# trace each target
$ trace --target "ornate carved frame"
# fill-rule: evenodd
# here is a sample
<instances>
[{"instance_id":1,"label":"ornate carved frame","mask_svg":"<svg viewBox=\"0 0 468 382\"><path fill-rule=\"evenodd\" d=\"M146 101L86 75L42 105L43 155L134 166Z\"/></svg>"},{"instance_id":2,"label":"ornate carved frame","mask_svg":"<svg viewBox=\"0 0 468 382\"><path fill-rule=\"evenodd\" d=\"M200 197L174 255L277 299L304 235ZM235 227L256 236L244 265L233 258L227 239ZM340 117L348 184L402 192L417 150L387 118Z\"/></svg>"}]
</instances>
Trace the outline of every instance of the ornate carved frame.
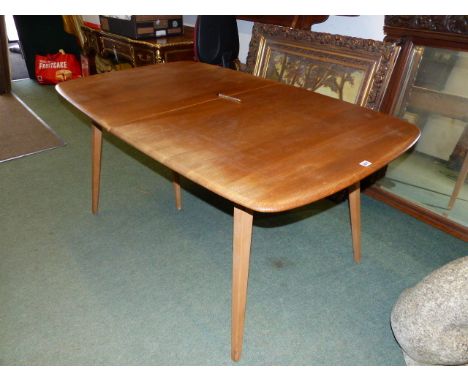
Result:
<instances>
[{"instance_id":1,"label":"ornate carved frame","mask_svg":"<svg viewBox=\"0 0 468 382\"><path fill-rule=\"evenodd\" d=\"M385 27L402 28L424 31L428 32L447 33L463 35L468 35L468 16L460 15L453 15L449 16L441 15L420 15L414 16L394 15L385 16Z\"/></svg>"},{"instance_id":2,"label":"ornate carved frame","mask_svg":"<svg viewBox=\"0 0 468 382\"><path fill-rule=\"evenodd\" d=\"M343 66L358 68L365 71L364 84L361 88L357 103L362 106L375 110L380 110L381 103L388 83L390 79L400 48L395 44L372 40L292 29L279 26L255 23L253 29L245 71L261 77L266 77L265 65L268 61L271 47L281 47L302 56L320 60L325 65L338 64Z\"/></svg>"}]
</instances>

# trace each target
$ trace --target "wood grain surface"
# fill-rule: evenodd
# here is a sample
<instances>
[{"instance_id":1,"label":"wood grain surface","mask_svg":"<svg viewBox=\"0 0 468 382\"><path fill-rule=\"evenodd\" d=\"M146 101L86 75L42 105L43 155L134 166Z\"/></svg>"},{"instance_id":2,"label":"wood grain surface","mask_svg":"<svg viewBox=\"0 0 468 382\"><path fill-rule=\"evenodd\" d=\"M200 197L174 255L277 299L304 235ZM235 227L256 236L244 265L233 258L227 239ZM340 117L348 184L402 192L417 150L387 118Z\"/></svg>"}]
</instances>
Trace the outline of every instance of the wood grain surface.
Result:
<instances>
[{"instance_id":1,"label":"wood grain surface","mask_svg":"<svg viewBox=\"0 0 468 382\"><path fill-rule=\"evenodd\" d=\"M306 205L356 183L397 157L413 145L419 136L419 130L413 125L390 116L298 88L255 77L251 75L196 62L176 62L93 76L57 85L58 92L98 124L129 144L178 173L241 206L260 212L278 212ZM235 98L237 101L218 97L219 93Z\"/></svg>"},{"instance_id":2,"label":"wood grain surface","mask_svg":"<svg viewBox=\"0 0 468 382\"><path fill-rule=\"evenodd\" d=\"M223 69L216 66L186 61L156 65L149 65L128 70L109 72L58 84L55 88L64 98L105 129L109 130L116 126L132 122L144 118L152 118L162 113L175 112L179 109L200 104L217 98L218 93L231 95L260 87L276 85L274 81L267 81L239 72Z\"/></svg>"},{"instance_id":3,"label":"wood grain surface","mask_svg":"<svg viewBox=\"0 0 468 382\"><path fill-rule=\"evenodd\" d=\"M251 75L200 63L176 62L89 77L60 84L56 90L93 120L93 212L97 212L101 147L100 127L173 170L177 209L181 207L179 174L234 202L233 267L232 283L231 358L238 362L242 351L253 215L253 211L277 212L302 206L350 186L350 211L355 262L361 260L359 181L397 157L415 143L420 133L415 126L389 116L298 88L255 77Z\"/></svg>"}]
</instances>

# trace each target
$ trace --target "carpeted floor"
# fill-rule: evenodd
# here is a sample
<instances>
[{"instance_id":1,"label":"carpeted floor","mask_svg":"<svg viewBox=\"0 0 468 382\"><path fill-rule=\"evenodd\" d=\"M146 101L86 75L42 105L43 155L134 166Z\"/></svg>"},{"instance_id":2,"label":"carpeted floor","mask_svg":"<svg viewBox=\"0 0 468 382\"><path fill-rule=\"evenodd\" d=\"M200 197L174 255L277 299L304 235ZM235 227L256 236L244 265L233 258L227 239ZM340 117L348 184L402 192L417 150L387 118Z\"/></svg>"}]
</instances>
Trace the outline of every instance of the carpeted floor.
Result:
<instances>
[{"instance_id":1,"label":"carpeted floor","mask_svg":"<svg viewBox=\"0 0 468 382\"><path fill-rule=\"evenodd\" d=\"M183 210L179 212L174 207L172 185L164 168L106 136L104 146L100 214L94 217L90 212L90 131L87 120L60 100L54 89L25 80L13 83L14 91L69 143L65 148L0 164L2 218L0 222L0 365L230 365L230 306L232 217L230 204L188 182L184 182ZM362 264L353 264L347 203L336 205L325 201L286 214L255 216L243 354L239 365L402 365L404 361L389 324L390 312L401 291L419 281L431 271L456 258L466 255L465 243L364 195L362 199Z\"/></svg>"},{"instance_id":2,"label":"carpeted floor","mask_svg":"<svg viewBox=\"0 0 468 382\"><path fill-rule=\"evenodd\" d=\"M0 96L0 115L4 116L0 121L0 162L6 161L37 153L65 145L64 143L50 128L41 121L29 110L12 94L4 94Z\"/></svg>"}]
</instances>

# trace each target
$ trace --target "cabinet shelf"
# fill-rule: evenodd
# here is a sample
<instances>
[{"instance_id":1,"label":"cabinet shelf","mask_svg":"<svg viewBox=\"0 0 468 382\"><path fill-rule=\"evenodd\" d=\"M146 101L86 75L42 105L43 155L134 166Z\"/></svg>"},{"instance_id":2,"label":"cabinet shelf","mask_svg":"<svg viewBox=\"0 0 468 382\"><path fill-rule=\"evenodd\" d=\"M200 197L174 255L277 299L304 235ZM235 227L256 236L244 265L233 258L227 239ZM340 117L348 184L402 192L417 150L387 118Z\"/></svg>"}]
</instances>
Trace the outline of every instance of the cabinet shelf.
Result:
<instances>
[{"instance_id":1,"label":"cabinet shelf","mask_svg":"<svg viewBox=\"0 0 468 382\"><path fill-rule=\"evenodd\" d=\"M442 115L446 117L457 119L468 122L468 98L417 86L412 86L407 104L409 108L429 113L433 113Z\"/></svg>"}]
</instances>

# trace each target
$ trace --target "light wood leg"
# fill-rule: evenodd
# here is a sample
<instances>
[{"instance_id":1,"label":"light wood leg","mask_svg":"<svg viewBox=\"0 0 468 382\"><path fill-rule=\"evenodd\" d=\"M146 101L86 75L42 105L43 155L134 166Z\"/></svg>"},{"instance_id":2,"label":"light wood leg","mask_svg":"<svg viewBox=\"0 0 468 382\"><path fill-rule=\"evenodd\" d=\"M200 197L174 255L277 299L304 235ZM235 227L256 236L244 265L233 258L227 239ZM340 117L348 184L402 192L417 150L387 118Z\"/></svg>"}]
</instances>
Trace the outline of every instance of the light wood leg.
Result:
<instances>
[{"instance_id":1,"label":"light wood leg","mask_svg":"<svg viewBox=\"0 0 468 382\"><path fill-rule=\"evenodd\" d=\"M242 349L244 325L248 278L250 250L251 245L252 229L253 214L240 208L234 207L234 223L233 246L233 262L232 285L232 318L231 341L231 357L233 361L238 361L241 355Z\"/></svg>"},{"instance_id":2,"label":"light wood leg","mask_svg":"<svg viewBox=\"0 0 468 382\"><path fill-rule=\"evenodd\" d=\"M173 184L175 195L175 202L177 210L181 210L182 209L181 192L180 181L179 174L175 172L173 172Z\"/></svg>"},{"instance_id":3,"label":"light wood leg","mask_svg":"<svg viewBox=\"0 0 468 382\"><path fill-rule=\"evenodd\" d=\"M92 124L92 213L95 214L98 212L99 203L100 181L101 164L102 148L102 132L99 128Z\"/></svg>"},{"instance_id":4,"label":"light wood leg","mask_svg":"<svg viewBox=\"0 0 468 382\"><path fill-rule=\"evenodd\" d=\"M349 188L349 204L351 223L352 237L354 257L354 261L358 264L361 260L361 227L360 204L360 186L359 182Z\"/></svg>"},{"instance_id":5,"label":"light wood leg","mask_svg":"<svg viewBox=\"0 0 468 382\"><path fill-rule=\"evenodd\" d=\"M448 209L451 210L453 207L461 188L465 182L466 178L468 174L468 155L467 153L464 160L458 177L453 191L448 205Z\"/></svg>"}]
</instances>

